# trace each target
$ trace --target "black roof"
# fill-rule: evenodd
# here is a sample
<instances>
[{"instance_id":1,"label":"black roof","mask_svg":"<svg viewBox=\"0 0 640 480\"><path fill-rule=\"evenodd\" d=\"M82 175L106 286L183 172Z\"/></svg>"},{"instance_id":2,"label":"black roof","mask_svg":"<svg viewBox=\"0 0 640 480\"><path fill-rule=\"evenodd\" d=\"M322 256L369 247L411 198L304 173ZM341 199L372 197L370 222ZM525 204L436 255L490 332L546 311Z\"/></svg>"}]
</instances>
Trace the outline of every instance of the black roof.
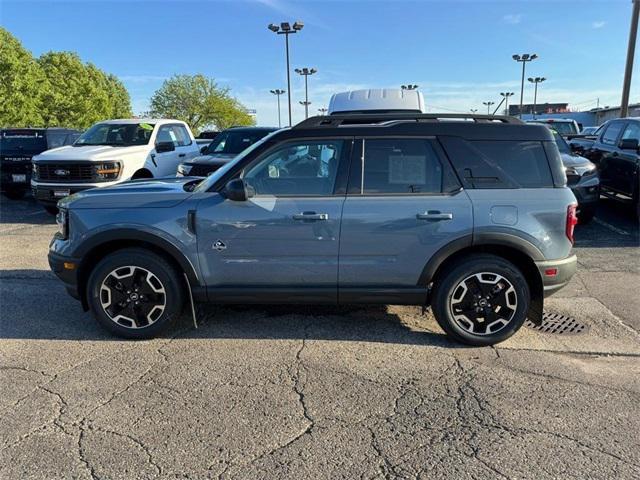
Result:
<instances>
[{"instance_id":1,"label":"black roof","mask_svg":"<svg viewBox=\"0 0 640 480\"><path fill-rule=\"evenodd\" d=\"M233 126L226 129L229 130L236 130L257 131L263 131L270 132L278 130L278 127L255 126ZM221 130L224 131L226 130Z\"/></svg>"},{"instance_id":2,"label":"black roof","mask_svg":"<svg viewBox=\"0 0 640 480\"><path fill-rule=\"evenodd\" d=\"M554 141L550 130L543 125L527 124L516 118L507 116L460 114L422 114L400 113L384 113L382 114L340 114L312 117L296 125L289 130L284 130L281 138L291 138L307 136L370 136L374 135L387 136L395 135L414 136L456 136L474 140Z\"/></svg>"}]
</instances>

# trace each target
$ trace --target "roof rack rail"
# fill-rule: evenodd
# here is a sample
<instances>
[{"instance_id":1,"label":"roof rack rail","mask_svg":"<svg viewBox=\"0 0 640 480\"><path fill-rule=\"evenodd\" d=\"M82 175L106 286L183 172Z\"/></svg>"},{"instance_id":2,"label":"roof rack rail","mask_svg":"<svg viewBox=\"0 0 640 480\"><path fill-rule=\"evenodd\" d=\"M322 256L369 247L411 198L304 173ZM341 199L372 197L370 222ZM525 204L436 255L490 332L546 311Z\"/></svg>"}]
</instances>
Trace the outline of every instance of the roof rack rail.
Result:
<instances>
[{"instance_id":1,"label":"roof rack rail","mask_svg":"<svg viewBox=\"0 0 640 480\"><path fill-rule=\"evenodd\" d=\"M524 122L517 118L509 116L447 113L445 114L432 113L427 114L417 113L389 113L361 114L334 114L326 116L317 116L311 117L299 123L291 128L296 129L321 128L333 128L343 126L362 126L366 125L387 126L400 122L435 122L464 120L471 121L475 123L494 123L517 124L524 124Z\"/></svg>"}]
</instances>

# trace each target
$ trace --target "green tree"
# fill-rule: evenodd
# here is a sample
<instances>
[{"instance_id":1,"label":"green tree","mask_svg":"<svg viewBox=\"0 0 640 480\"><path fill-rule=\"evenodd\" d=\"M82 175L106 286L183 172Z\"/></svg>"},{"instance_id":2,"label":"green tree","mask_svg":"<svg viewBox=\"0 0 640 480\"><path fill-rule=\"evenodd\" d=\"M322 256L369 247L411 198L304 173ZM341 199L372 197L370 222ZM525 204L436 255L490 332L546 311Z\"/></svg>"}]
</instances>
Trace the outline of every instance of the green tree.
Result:
<instances>
[{"instance_id":1,"label":"green tree","mask_svg":"<svg viewBox=\"0 0 640 480\"><path fill-rule=\"evenodd\" d=\"M42 95L48 91L48 84L42 70L29 51L23 48L19 41L5 29L0 26L0 126L41 126L45 123L42 114Z\"/></svg>"},{"instance_id":2,"label":"green tree","mask_svg":"<svg viewBox=\"0 0 640 480\"><path fill-rule=\"evenodd\" d=\"M255 123L244 106L236 99L229 94L229 89L219 87L214 79L206 78L203 74L191 75L176 75L164 81L163 85L152 96L150 104L151 108L150 114L154 116L179 119L187 122L194 132L199 132L203 127L212 126L220 130L236 125L251 125Z\"/></svg>"}]
</instances>

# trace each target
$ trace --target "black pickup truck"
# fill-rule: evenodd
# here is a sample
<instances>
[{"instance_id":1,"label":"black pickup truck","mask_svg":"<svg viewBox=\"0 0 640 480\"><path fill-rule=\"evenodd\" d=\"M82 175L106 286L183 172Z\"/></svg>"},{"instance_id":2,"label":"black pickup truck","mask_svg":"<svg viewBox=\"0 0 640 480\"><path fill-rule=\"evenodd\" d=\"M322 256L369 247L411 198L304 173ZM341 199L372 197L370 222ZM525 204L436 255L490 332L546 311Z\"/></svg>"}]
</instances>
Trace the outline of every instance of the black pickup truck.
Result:
<instances>
[{"instance_id":1,"label":"black pickup truck","mask_svg":"<svg viewBox=\"0 0 640 480\"><path fill-rule=\"evenodd\" d=\"M0 188L5 196L12 199L20 199L30 188L30 181L32 169L32 157L47 150L72 143L77 139L81 132L72 129L60 128L8 128L0 130Z\"/></svg>"},{"instance_id":2,"label":"black pickup truck","mask_svg":"<svg viewBox=\"0 0 640 480\"><path fill-rule=\"evenodd\" d=\"M587 158L597 165L600 177L601 194L614 199L633 204L639 219L640 218L640 117L610 120L601 126L593 137L582 137L569 139L569 143L573 151Z\"/></svg>"}]
</instances>

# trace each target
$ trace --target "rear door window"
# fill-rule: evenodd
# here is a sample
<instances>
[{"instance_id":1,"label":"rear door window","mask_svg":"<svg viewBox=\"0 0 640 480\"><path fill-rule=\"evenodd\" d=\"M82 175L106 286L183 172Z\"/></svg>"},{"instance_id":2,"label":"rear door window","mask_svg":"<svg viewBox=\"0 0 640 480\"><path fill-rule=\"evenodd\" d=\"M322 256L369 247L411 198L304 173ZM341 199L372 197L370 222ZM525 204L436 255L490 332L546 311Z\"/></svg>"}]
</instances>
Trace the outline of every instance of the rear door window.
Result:
<instances>
[{"instance_id":1,"label":"rear door window","mask_svg":"<svg viewBox=\"0 0 640 480\"><path fill-rule=\"evenodd\" d=\"M360 162L355 162L351 169L349 193L372 195L423 194L439 194L455 190L460 187L452 172L440 160L430 140L413 138L386 138L382 139L368 139L360 140L363 151Z\"/></svg>"},{"instance_id":2,"label":"rear door window","mask_svg":"<svg viewBox=\"0 0 640 480\"><path fill-rule=\"evenodd\" d=\"M634 139L640 141L640 124L633 122L629 122L626 127L622 135L622 139Z\"/></svg>"}]
</instances>

